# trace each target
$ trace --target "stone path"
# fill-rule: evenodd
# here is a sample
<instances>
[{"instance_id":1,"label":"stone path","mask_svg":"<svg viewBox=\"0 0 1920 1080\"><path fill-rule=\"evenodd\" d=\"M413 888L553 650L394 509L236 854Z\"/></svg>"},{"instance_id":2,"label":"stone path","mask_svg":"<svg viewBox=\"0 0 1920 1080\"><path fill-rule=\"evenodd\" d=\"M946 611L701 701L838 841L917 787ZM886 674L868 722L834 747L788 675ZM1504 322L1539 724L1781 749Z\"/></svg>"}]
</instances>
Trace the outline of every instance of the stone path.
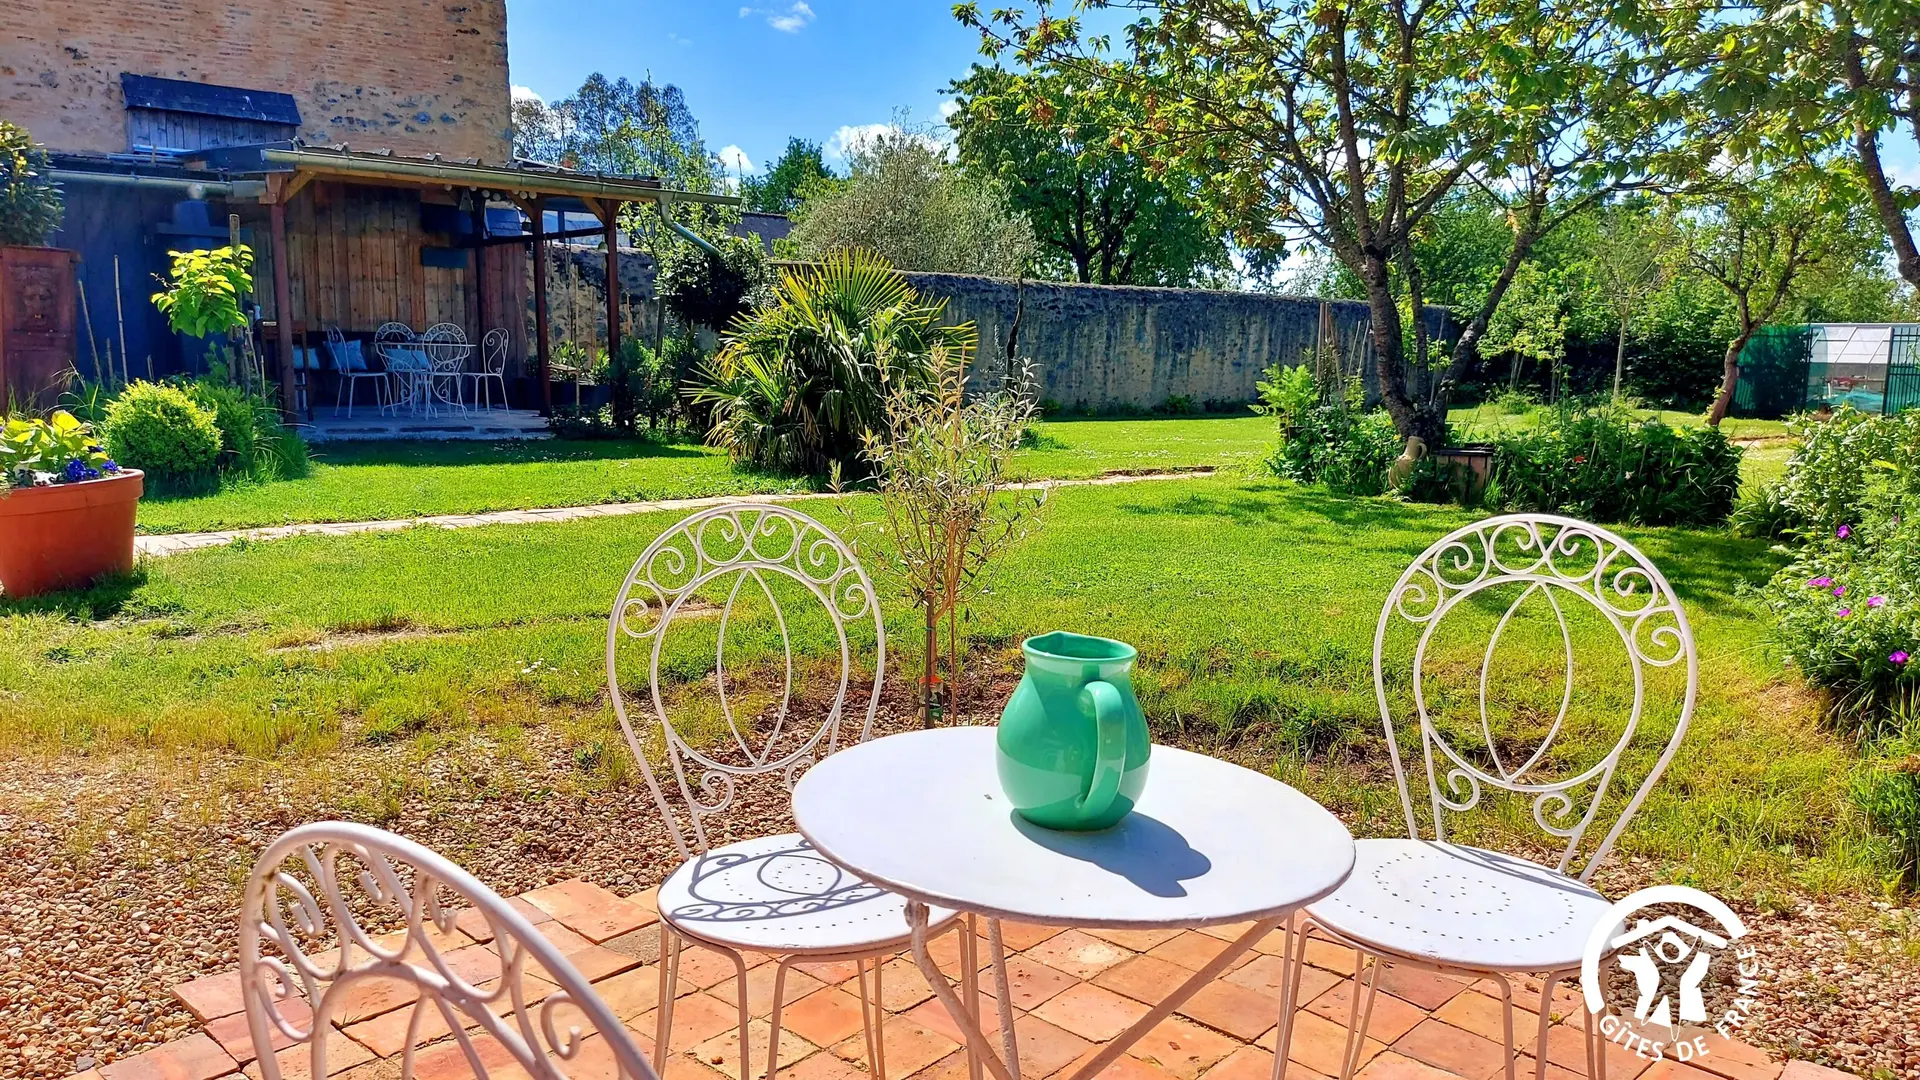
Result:
<instances>
[{"instance_id":1,"label":"stone path","mask_svg":"<svg viewBox=\"0 0 1920 1080\"><path fill-rule=\"evenodd\" d=\"M423 526L456 529L494 525L547 523L658 512L688 512L732 503L749 502L783 502L833 498L833 493L743 495L604 504L588 506L505 511L360 522L306 524L210 532L137 536L135 542L136 556L161 557L209 547L223 546L237 540L257 542L307 535L340 535L403 530ZM1133 475L1112 475L1089 479L1048 481L1013 486L1024 488L1104 485L1197 478L1214 475L1212 468Z\"/></svg>"},{"instance_id":2,"label":"stone path","mask_svg":"<svg viewBox=\"0 0 1920 1080\"><path fill-rule=\"evenodd\" d=\"M1169 988L1210 962L1245 926L1189 931L1077 930L1008 923L1004 927L1025 1080L1060 1080L1141 1015ZM739 1080L736 987L732 963L697 946L683 955L671 1053L664 1062L654 1051L659 934L651 891L624 898L579 878L532 891L510 901L589 979L667 1080ZM1276 932L1101 1073L1101 1080L1270 1080L1284 930ZM1358 1080L1497 1080L1504 1075L1500 1004L1491 985L1405 968L1385 969ZM780 1080L867 1080L861 1014L852 964L802 964L790 975L779 1050ZM72 1080L254 1080L261 1076L244 1015L237 971L176 986L172 992L204 1023L204 1032L80 1074ZM959 1034L909 959L896 956L883 969L883 1042L888 1075L899 1080L961 1080L967 1072ZM338 1011L328 1048L329 1072L343 1080L392 1080L407 1042L413 996L386 982L361 983ZM1354 957L1347 949L1314 941L1308 948L1288 1078L1322 1080L1339 1072ZM1776 1062L1751 1046L1708 1034L1709 1054L1690 1063L1645 1060L1617 1045L1608 1047L1606 1080L1853 1080L1848 1074L1804 1062ZM1562 985L1546 1004L1555 1018L1546 1047L1549 1080L1577 1080L1586 1072L1578 993ZM448 964L479 982L500 971L483 919L461 917L441 945ZM435 1016L413 1037L418 1080L454 1080L472 1075L450 1032ZM752 1053L763 1076L774 962L749 953L748 1000L760 1038ZM1540 983L1520 978L1516 997L1522 1080L1534 1075ZM275 1038L282 1075L307 1078L307 1050ZM610 1076L611 1057L598 1053L591 1064L561 1063L573 1080ZM949 934L932 951L951 978L958 975L958 947ZM305 1024L306 1005L297 998L280 1009ZM499 1075L525 1076L509 1066Z\"/></svg>"}]
</instances>

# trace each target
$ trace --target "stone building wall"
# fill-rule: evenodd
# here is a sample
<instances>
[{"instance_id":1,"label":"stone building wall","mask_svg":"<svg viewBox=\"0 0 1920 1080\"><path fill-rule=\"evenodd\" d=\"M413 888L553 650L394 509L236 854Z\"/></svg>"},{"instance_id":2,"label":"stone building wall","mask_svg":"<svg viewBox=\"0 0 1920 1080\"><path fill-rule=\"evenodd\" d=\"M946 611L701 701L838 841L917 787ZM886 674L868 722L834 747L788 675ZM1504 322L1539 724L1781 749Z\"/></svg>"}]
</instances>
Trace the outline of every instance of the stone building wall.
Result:
<instances>
[{"instance_id":1,"label":"stone building wall","mask_svg":"<svg viewBox=\"0 0 1920 1080\"><path fill-rule=\"evenodd\" d=\"M420 157L432 153L508 165L511 151L505 0L116 0L110 3L78 3L67 0L10 0L0 4L0 117L25 126L39 142L62 151L121 152L128 149L126 119L119 77L123 72L288 93L297 101L303 140Z\"/></svg>"}]
</instances>

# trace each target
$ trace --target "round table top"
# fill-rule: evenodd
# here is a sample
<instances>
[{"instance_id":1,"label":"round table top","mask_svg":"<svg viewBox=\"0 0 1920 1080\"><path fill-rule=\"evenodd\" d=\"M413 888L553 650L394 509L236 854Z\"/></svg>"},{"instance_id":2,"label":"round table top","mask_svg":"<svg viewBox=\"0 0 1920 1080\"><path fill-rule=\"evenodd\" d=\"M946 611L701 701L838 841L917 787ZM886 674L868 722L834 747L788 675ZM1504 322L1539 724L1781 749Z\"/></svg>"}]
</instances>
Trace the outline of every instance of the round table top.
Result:
<instances>
[{"instance_id":1,"label":"round table top","mask_svg":"<svg viewBox=\"0 0 1920 1080\"><path fill-rule=\"evenodd\" d=\"M994 727L962 727L898 734L840 750L806 772L793 794L798 829L822 854L855 873L926 904L1042 924L1118 928L1194 927L1284 916L1335 891L1352 872L1355 844L1347 828L1326 809L1286 784L1231 763L1167 746L1153 746L1147 783L1134 812L1111 829L1083 834L1033 826L1013 813L998 779Z\"/></svg>"}]
</instances>

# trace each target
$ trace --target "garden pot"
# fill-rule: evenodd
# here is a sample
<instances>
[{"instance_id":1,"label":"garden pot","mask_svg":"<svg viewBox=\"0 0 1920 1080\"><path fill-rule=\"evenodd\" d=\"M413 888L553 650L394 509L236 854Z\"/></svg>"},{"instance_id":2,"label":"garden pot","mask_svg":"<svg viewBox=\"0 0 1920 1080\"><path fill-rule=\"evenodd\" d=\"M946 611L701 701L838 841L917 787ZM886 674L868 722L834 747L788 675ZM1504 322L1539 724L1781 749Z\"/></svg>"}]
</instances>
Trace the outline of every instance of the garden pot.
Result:
<instances>
[{"instance_id":1,"label":"garden pot","mask_svg":"<svg viewBox=\"0 0 1920 1080\"><path fill-rule=\"evenodd\" d=\"M59 589L83 587L104 575L129 572L133 567L136 506L143 491L143 474L138 470L129 470L94 481L15 489L0 498L0 590L9 598L21 598Z\"/></svg>"},{"instance_id":2,"label":"garden pot","mask_svg":"<svg viewBox=\"0 0 1920 1080\"><path fill-rule=\"evenodd\" d=\"M1486 446L1445 447L1431 452L1432 458L1447 468L1455 497L1465 505L1475 505L1491 481L1494 448Z\"/></svg>"},{"instance_id":3,"label":"garden pot","mask_svg":"<svg viewBox=\"0 0 1920 1080\"><path fill-rule=\"evenodd\" d=\"M1146 725L1129 677L1137 655L1131 646L1114 640L1056 631L1023 642L1026 671L1004 710L997 732L998 773L1003 789L1020 817L1046 828L1082 831L1109 828L1131 812L1146 784L1151 746Z\"/></svg>"}]
</instances>

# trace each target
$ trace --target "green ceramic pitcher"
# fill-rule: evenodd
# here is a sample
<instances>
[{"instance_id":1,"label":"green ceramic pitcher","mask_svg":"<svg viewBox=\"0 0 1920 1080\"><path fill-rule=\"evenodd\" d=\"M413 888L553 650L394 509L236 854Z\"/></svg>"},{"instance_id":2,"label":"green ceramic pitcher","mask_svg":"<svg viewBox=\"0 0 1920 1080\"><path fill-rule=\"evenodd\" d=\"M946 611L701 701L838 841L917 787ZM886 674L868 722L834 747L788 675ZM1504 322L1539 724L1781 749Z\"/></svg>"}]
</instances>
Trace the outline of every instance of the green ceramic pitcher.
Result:
<instances>
[{"instance_id":1,"label":"green ceramic pitcher","mask_svg":"<svg viewBox=\"0 0 1920 1080\"><path fill-rule=\"evenodd\" d=\"M1025 673L1004 710L997 732L998 770L1003 789L1017 812L1030 822L1047 828L1084 831L1109 828L1131 812L1147 780L1150 744L1146 723L1131 686L1130 674L1137 655L1133 647L1115 640L1057 631L1024 641Z\"/></svg>"}]
</instances>

